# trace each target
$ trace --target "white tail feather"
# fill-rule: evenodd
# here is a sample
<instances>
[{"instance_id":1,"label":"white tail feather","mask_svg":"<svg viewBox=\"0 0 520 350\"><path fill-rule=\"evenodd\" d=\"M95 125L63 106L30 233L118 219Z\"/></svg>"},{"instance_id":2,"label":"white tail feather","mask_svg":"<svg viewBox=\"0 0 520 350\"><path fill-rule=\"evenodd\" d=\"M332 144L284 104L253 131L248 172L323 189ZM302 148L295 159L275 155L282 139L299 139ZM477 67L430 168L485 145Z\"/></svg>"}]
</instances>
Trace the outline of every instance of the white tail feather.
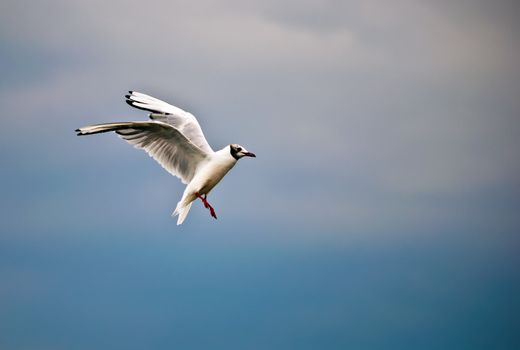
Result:
<instances>
[{"instance_id":1,"label":"white tail feather","mask_svg":"<svg viewBox=\"0 0 520 350\"><path fill-rule=\"evenodd\" d=\"M175 210L172 214L172 216L174 216L178 215L179 217L177 223L177 225L181 225L184 221L186 218L193 202L190 201L188 204L184 203L184 199L178 202L178 203Z\"/></svg>"}]
</instances>

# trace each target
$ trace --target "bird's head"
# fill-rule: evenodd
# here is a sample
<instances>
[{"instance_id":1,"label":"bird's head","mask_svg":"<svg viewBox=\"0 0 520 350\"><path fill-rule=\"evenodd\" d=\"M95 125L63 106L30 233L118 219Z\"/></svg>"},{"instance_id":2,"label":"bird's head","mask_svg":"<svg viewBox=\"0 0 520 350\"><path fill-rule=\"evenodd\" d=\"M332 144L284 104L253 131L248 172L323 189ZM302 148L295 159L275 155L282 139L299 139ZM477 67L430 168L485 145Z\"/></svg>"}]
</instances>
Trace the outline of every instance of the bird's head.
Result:
<instances>
[{"instance_id":1,"label":"bird's head","mask_svg":"<svg viewBox=\"0 0 520 350\"><path fill-rule=\"evenodd\" d=\"M237 144L230 144L229 146L231 155L237 160L245 156L251 157L255 157L257 156L253 153L249 152L244 148L241 146Z\"/></svg>"}]
</instances>

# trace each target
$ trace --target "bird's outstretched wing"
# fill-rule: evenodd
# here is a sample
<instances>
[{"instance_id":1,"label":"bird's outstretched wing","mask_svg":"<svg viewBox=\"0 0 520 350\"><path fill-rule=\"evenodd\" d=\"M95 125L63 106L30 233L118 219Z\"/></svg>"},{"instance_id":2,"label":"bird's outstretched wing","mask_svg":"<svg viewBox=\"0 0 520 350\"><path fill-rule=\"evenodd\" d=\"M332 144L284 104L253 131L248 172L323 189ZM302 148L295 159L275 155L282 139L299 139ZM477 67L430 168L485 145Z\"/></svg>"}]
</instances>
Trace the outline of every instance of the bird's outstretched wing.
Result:
<instances>
[{"instance_id":1,"label":"bird's outstretched wing","mask_svg":"<svg viewBox=\"0 0 520 350\"><path fill-rule=\"evenodd\" d=\"M75 131L80 135L87 135L114 131L122 138L137 148L143 149L152 157L164 168L173 175L179 177L183 183L188 184L193 177L200 163L206 159L208 155L207 151L202 150L177 129L171 125L160 121L152 121L148 122L121 122L100 124L82 127Z\"/></svg>"},{"instance_id":2,"label":"bird's outstretched wing","mask_svg":"<svg viewBox=\"0 0 520 350\"><path fill-rule=\"evenodd\" d=\"M197 120L192 114L158 99L145 94L133 91L129 91L129 94L125 96L128 104L136 108L151 112L149 116L152 120L160 121L171 125L181 132L185 137L202 150L209 153L213 151L207 141Z\"/></svg>"}]
</instances>

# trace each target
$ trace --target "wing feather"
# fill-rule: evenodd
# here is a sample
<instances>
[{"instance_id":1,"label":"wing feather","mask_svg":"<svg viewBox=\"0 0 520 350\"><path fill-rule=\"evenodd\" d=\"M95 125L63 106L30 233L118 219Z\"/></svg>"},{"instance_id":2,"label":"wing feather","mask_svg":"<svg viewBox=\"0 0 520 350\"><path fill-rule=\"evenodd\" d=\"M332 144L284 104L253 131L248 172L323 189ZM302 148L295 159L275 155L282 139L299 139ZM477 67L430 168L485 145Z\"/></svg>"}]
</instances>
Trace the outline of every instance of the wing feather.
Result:
<instances>
[{"instance_id":1,"label":"wing feather","mask_svg":"<svg viewBox=\"0 0 520 350\"><path fill-rule=\"evenodd\" d=\"M143 149L165 169L171 174L180 178L182 182L186 184L190 182L194 175L198 167L207 157L208 153L201 149L191 141L182 133L178 129L171 125L160 121L151 121L149 122L122 122L101 124L83 127L76 130L79 135L86 135L114 131L123 139L137 148Z\"/></svg>"},{"instance_id":2,"label":"wing feather","mask_svg":"<svg viewBox=\"0 0 520 350\"><path fill-rule=\"evenodd\" d=\"M129 91L129 95L126 95L126 102L133 107L151 112L149 116L152 120L163 122L171 125L181 132L185 137L202 150L209 153L214 151L213 150L208 143L196 118L190 113L151 96L141 93L133 91Z\"/></svg>"}]
</instances>

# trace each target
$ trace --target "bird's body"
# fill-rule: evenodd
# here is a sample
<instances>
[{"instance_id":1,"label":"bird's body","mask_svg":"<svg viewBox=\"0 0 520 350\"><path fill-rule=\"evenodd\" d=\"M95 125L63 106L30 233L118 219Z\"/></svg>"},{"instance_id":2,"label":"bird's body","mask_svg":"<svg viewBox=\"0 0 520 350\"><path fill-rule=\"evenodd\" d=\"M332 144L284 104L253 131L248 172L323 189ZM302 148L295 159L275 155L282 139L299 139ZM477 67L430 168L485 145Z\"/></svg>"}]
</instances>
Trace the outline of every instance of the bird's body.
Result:
<instances>
[{"instance_id":1,"label":"bird's body","mask_svg":"<svg viewBox=\"0 0 520 350\"><path fill-rule=\"evenodd\" d=\"M136 147L143 149L171 174L180 178L187 186L180 201L172 215L180 215L177 224L181 224L185 219L194 200L200 198L206 208L210 210L212 216L216 218L215 212L206 199L207 195L235 165L238 160L244 156L256 157L253 153L248 152L242 147L236 144L231 144L216 152L213 151L207 142L197 121L193 115L181 109L147 95L131 91L127 97L127 103L137 108L150 111L151 121L125 122L107 123L88 126L77 129L78 135L87 135L114 131L122 138Z\"/></svg>"},{"instance_id":2,"label":"bird's body","mask_svg":"<svg viewBox=\"0 0 520 350\"><path fill-rule=\"evenodd\" d=\"M201 165L195 176L185 189L187 190L191 190L201 194L207 195L236 164L237 160L232 157L230 153L229 146L227 146L221 150L216 152L208 157Z\"/></svg>"},{"instance_id":3,"label":"bird's body","mask_svg":"<svg viewBox=\"0 0 520 350\"><path fill-rule=\"evenodd\" d=\"M182 200L178 203L173 215L179 215L179 223L183 222L191 206L191 203L196 199L200 197L203 201L206 208L210 209L212 216L217 217L213 209L205 199L209 193L234 166L238 161L231 156L229 148L231 146L227 146L221 150L216 152L201 164L199 169L194 177L187 186L183 194Z\"/></svg>"}]
</instances>

